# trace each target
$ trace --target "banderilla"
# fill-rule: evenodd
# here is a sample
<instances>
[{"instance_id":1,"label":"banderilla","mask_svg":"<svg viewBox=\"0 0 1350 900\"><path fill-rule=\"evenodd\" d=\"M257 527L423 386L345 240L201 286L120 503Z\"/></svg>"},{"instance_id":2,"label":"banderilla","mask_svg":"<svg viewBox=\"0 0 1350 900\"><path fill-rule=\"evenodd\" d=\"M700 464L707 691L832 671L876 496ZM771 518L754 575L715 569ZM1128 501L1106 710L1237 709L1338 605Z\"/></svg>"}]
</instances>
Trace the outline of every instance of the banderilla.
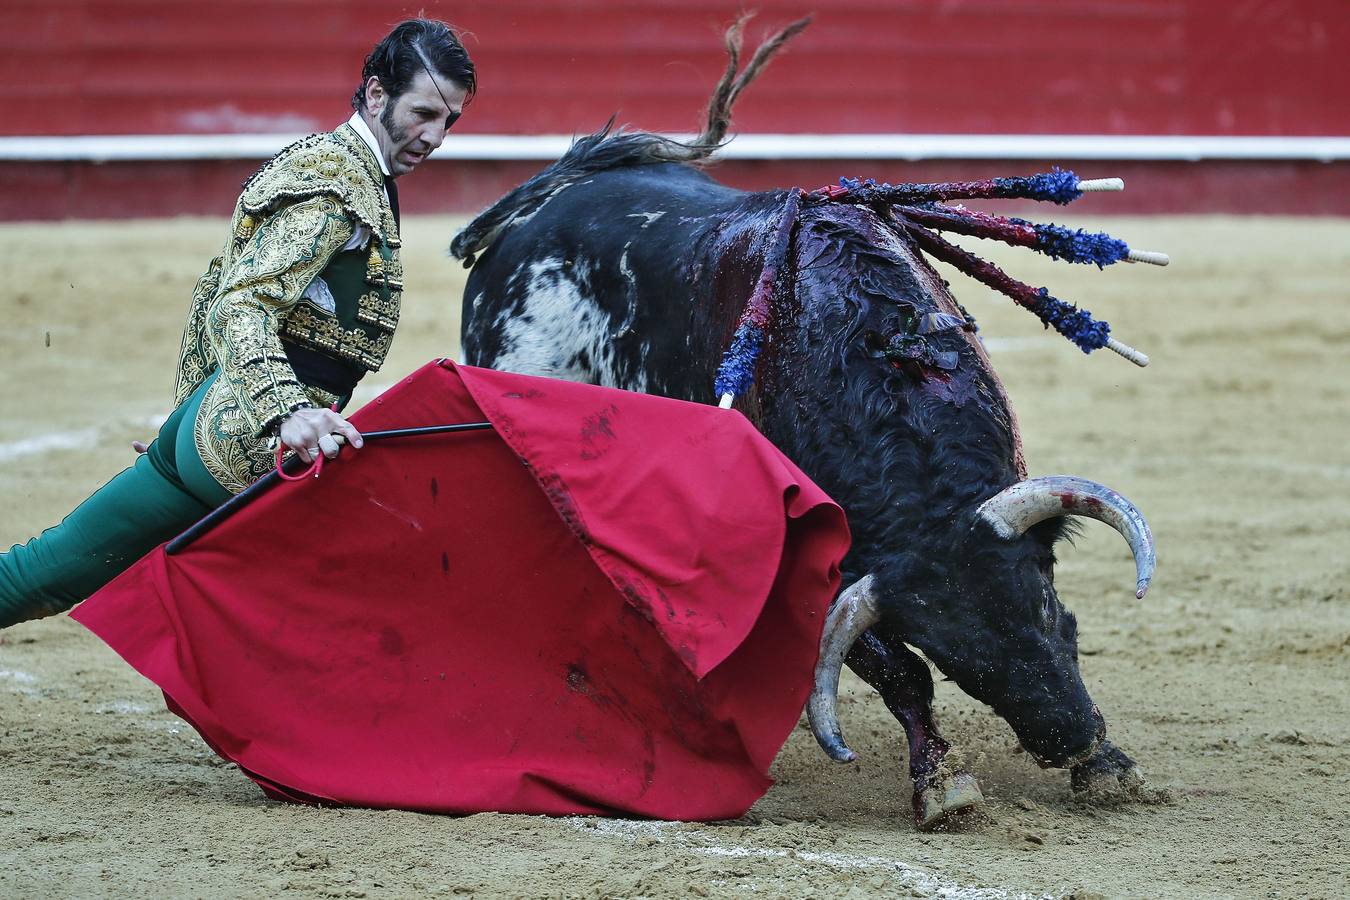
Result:
<instances>
[{"instance_id":1,"label":"banderilla","mask_svg":"<svg viewBox=\"0 0 1350 900\"><path fill-rule=\"evenodd\" d=\"M167 544L165 551L167 555L175 555L258 498L281 480L283 471L288 475L295 475L307 465L295 455L285 460L280 469L275 469L220 505ZM388 439L485 430L493 428L491 422L475 422L455 424L417 427L370 432L362 434L363 441L376 441Z\"/></svg>"}]
</instances>

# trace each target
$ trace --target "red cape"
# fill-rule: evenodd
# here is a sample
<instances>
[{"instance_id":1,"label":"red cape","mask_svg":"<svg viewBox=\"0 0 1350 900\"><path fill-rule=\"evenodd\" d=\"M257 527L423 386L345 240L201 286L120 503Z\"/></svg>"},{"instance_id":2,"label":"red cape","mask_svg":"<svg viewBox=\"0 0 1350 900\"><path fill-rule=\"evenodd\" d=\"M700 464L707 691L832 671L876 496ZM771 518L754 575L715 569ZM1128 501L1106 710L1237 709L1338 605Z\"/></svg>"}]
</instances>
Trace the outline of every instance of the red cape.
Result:
<instances>
[{"instance_id":1,"label":"red cape","mask_svg":"<svg viewBox=\"0 0 1350 900\"><path fill-rule=\"evenodd\" d=\"M617 390L442 363L427 365L351 417L362 431L489 419L496 430L392 440L345 452L317 478L279 485L175 557L156 549L81 606L73 615L161 688L173 709L271 795L304 801L427 811L632 814L675 819L714 819L740 816L771 785L767 767L795 724L808 693L821 630L849 540L842 511L737 412Z\"/></svg>"}]
</instances>

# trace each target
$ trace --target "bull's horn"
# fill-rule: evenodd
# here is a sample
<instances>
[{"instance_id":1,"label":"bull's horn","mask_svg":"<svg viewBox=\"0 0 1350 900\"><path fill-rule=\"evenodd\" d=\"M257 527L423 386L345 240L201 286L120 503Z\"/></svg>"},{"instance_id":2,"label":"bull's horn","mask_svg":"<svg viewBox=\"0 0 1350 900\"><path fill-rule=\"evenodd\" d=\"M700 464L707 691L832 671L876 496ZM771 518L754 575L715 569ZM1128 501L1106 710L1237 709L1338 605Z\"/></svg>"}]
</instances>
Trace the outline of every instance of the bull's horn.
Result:
<instances>
[{"instance_id":1,"label":"bull's horn","mask_svg":"<svg viewBox=\"0 0 1350 900\"><path fill-rule=\"evenodd\" d=\"M1136 597L1142 598L1149 587L1156 563L1154 540L1145 518L1131 502L1118 493L1098 483L1073 476L1054 475L1035 478L1012 485L982 503L977 512L1004 540L1011 540L1041 521L1057 516L1076 515L1098 519L1112 526L1124 536L1133 552L1137 571Z\"/></svg>"},{"instance_id":2,"label":"bull's horn","mask_svg":"<svg viewBox=\"0 0 1350 900\"><path fill-rule=\"evenodd\" d=\"M873 589L873 576L869 574L853 584L837 600L829 611L822 636L820 654L815 670L814 687L807 706L808 717L812 731L821 747L837 762L852 762L857 756L844 742L837 716L837 701L839 680L844 660L855 641L868 629L880 620L880 613Z\"/></svg>"}]
</instances>

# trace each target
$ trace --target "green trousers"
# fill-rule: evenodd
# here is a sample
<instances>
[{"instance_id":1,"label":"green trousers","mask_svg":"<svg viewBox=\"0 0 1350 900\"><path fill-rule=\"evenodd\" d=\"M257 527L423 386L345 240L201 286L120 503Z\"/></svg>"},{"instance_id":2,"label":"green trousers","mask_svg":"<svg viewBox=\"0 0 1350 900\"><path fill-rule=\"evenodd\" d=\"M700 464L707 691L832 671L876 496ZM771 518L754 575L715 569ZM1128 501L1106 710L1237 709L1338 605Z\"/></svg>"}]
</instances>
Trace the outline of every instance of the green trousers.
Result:
<instances>
[{"instance_id":1,"label":"green trousers","mask_svg":"<svg viewBox=\"0 0 1350 900\"><path fill-rule=\"evenodd\" d=\"M194 439L194 421L201 401L216 376L211 377L167 419L146 453L81 504L59 524L0 556L0 628L65 611L98 590L160 543L170 539L230 497L230 493L210 476L199 456Z\"/></svg>"}]
</instances>

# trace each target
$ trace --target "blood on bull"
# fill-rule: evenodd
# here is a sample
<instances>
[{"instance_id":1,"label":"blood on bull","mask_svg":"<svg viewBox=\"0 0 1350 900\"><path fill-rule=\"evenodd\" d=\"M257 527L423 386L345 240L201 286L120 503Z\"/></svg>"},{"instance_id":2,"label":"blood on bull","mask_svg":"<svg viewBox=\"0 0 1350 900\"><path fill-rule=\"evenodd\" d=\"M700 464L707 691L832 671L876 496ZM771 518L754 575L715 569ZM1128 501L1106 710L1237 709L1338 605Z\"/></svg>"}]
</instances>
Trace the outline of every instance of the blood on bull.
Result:
<instances>
[{"instance_id":1,"label":"blood on bull","mask_svg":"<svg viewBox=\"0 0 1350 900\"><path fill-rule=\"evenodd\" d=\"M698 139L684 144L650 133L603 130L577 141L566 155L484 212L453 240L452 253L474 266L465 293L462 345L471 364L736 406L846 509L855 543L843 565L846 588L830 610L809 715L816 737L831 758L852 760L835 713L839 669L844 663L878 691L907 734L916 823L929 829L980 804L976 779L953 765L932 713L933 681L920 651L944 674L1007 721L1024 747L1041 765L1070 768L1075 791L1136 792L1144 781L1134 762L1113 743L1079 673L1076 620L1054 589L1055 551L1078 515L1107 521L1128 540L1137 564L1135 592L1141 598L1153 574L1153 541L1143 517L1123 496L1097 483L1065 475L1027 479L1015 416L974 326L923 254L952 263L1011 297L1087 352L1105 346L1142 365L1147 358L1111 337L1108 324L1019 281L943 239L936 231L953 231L1025 245L1073 262L1167 261L1161 254L1137 252L1114 238L980 214L938 201L984 197L1024 197L1066 202L1083 191L1117 184L1079 181L1071 172L941 185L891 185L846 180L832 188L748 193L720 185L699 168L724 140L732 102L780 46L806 24L800 21L764 43L739 74L739 24L728 33L729 63Z\"/></svg>"}]
</instances>

